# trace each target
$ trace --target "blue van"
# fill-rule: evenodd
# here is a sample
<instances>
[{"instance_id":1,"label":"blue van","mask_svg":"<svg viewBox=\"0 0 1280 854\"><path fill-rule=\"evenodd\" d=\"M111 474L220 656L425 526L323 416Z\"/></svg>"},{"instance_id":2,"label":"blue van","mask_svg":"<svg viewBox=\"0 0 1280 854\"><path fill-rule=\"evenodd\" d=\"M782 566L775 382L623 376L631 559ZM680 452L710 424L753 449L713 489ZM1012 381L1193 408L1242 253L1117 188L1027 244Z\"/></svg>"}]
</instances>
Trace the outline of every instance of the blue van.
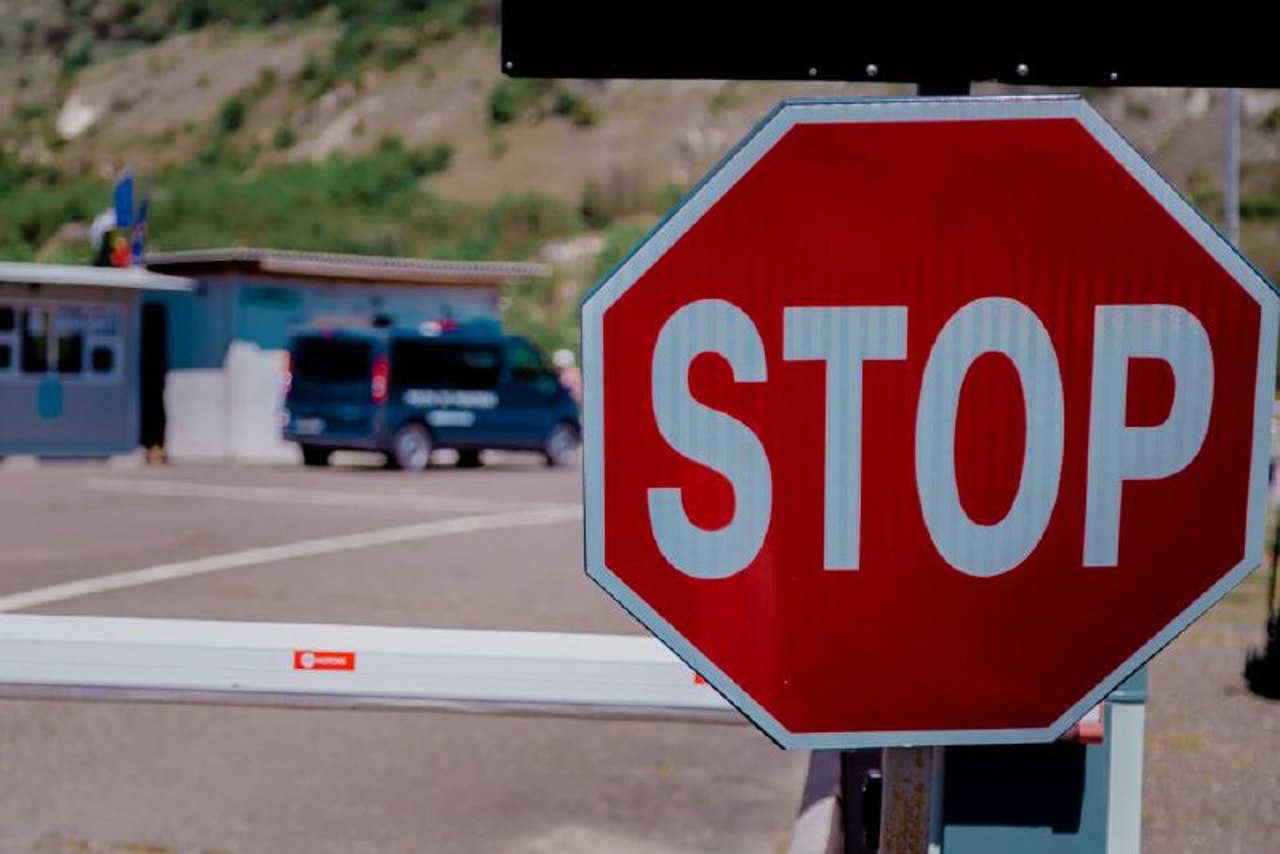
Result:
<instances>
[{"instance_id":1,"label":"blue van","mask_svg":"<svg viewBox=\"0 0 1280 854\"><path fill-rule=\"evenodd\" d=\"M390 468L425 469L434 448L456 448L460 467L478 467L483 449L527 450L540 452L550 466L568 465L576 460L581 427L576 400L526 339L481 329L439 332L395 329L302 329L291 337L284 439L300 444L306 466L324 466L335 449L366 450L385 453Z\"/></svg>"}]
</instances>

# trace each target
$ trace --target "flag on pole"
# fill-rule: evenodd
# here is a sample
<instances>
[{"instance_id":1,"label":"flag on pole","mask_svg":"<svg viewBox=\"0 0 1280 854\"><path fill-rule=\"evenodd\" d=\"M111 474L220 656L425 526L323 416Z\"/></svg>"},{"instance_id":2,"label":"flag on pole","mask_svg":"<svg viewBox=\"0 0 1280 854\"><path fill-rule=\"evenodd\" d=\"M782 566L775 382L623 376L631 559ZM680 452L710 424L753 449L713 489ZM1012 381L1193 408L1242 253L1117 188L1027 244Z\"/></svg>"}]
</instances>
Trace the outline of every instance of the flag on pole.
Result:
<instances>
[{"instance_id":1,"label":"flag on pole","mask_svg":"<svg viewBox=\"0 0 1280 854\"><path fill-rule=\"evenodd\" d=\"M114 189L113 197L117 226L122 229L131 228L134 223L133 192L134 186L134 176L131 169L125 169L117 180Z\"/></svg>"}]
</instances>

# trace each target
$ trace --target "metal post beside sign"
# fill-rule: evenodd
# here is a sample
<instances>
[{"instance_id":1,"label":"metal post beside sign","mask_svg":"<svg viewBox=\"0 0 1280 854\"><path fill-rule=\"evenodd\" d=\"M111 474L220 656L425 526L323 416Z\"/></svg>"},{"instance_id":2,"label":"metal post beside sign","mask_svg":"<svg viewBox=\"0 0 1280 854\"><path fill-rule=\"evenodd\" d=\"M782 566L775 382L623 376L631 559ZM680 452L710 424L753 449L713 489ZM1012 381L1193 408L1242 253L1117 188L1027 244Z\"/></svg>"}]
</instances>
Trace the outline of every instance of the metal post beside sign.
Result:
<instances>
[{"instance_id":1,"label":"metal post beside sign","mask_svg":"<svg viewBox=\"0 0 1280 854\"><path fill-rule=\"evenodd\" d=\"M883 797L880 827L880 851L884 854L920 854L928 849L936 837L933 816L940 813L940 801L941 781L934 776L935 760L941 761L942 748L885 748L883 755Z\"/></svg>"},{"instance_id":2,"label":"metal post beside sign","mask_svg":"<svg viewBox=\"0 0 1280 854\"><path fill-rule=\"evenodd\" d=\"M1106 736L1109 742L1109 768L1107 794L1107 854L1136 854L1141 851L1142 803L1145 730L1145 705L1147 698L1147 673L1144 667L1113 693L1107 704Z\"/></svg>"}]
</instances>

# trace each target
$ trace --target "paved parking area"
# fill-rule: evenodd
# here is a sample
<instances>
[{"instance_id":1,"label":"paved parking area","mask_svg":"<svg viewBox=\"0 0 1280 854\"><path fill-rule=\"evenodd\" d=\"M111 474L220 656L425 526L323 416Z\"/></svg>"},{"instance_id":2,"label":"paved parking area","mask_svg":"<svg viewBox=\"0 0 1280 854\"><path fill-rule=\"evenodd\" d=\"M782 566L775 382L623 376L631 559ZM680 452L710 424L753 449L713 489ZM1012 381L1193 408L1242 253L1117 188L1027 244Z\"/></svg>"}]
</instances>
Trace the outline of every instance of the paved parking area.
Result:
<instances>
[{"instance_id":1,"label":"paved parking area","mask_svg":"<svg viewBox=\"0 0 1280 854\"><path fill-rule=\"evenodd\" d=\"M749 727L476 717L458 715L0 701L0 851L81 852L293 851L586 852L773 852L784 848L801 790L806 756L780 752ZM643 630L588 580L582 570L579 472L548 470L535 460L512 455L477 471L387 472L354 456L335 469L198 467L115 469L100 464L56 463L31 471L0 469L0 609L37 613L633 633ZM1257 573L1156 658L1152 665L1144 799L1145 848L1154 851L1273 851L1280 839L1280 704L1248 695L1239 676L1246 647L1260 642L1264 577ZM112 579L157 566L174 570L162 582L112 587ZM47 593L40 604L29 605L32 590ZM528 525L528 513L545 513L547 518ZM467 519L467 533L447 528Z\"/></svg>"},{"instance_id":2,"label":"paved parking area","mask_svg":"<svg viewBox=\"0 0 1280 854\"><path fill-rule=\"evenodd\" d=\"M0 704L0 851L455 851L562 852L775 851L784 846L800 795L806 756L779 751L749 727L476 717L444 714L317 711L8 701ZM0 470L0 610L37 613L636 633L643 630L588 580L582 570L579 473L549 470L533 459L511 455L477 471L386 472L357 458L329 470L169 466L124 470L83 463L47 464L33 471ZM136 570L165 568L164 581L122 585Z\"/></svg>"}]
</instances>

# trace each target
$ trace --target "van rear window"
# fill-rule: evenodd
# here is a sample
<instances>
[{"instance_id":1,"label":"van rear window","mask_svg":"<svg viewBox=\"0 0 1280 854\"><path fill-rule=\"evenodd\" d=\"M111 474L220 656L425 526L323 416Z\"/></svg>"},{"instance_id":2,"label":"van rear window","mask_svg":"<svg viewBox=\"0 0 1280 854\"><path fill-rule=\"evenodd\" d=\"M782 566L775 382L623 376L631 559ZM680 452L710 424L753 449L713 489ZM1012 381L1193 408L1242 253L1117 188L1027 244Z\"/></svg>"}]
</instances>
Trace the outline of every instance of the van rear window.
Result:
<instances>
[{"instance_id":1,"label":"van rear window","mask_svg":"<svg viewBox=\"0 0 1280 854\"><path fill-rule=\"evenodd\" d=\"M368 380L371 372L371 349L368 342L333 338L303 338L298 340L295 348L293 370L295 376L300 379L340 382L359 382Z\"/></svg>"},{"instance_id":2,"label":"van rear window","mask_svg":"<svg viewBox=\"0 0 1280 854\"><path fill-rule=\"evenodd\" d=\"M400 340L393 342L391 350L391 382L394 387L405 388L492 389L498 384L500 361L500 348L496 345L435 341Z\"/></svg>"}]
</instances>

